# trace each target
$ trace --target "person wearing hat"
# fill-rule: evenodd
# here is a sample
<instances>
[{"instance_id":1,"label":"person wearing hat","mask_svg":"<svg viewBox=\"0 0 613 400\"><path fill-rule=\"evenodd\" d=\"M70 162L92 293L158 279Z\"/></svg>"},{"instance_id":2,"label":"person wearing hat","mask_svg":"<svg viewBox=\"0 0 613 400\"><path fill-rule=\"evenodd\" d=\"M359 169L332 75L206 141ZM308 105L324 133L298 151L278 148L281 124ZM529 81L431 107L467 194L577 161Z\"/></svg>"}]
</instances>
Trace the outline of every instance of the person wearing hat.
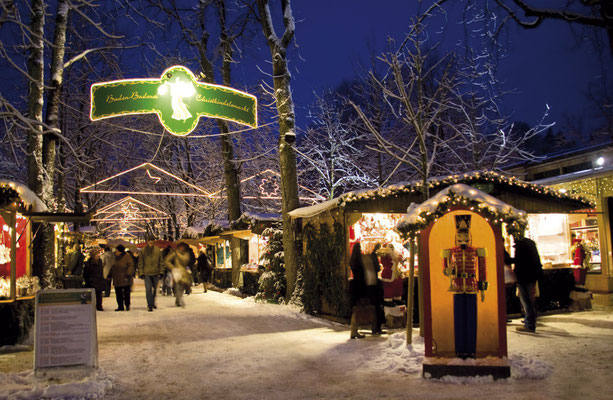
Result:
<instances>
[{"instance_id":1,"label":"person wearing hat","mask_svg":"<svg viewBox=\"0 0 613 400\"><path fill-rule=\"evenodd\" d=\"M130 292L133 281L134 265L134 261L131 255L127 253L123 245L118 245L114 251L115 259L111 268L111 274L113 283L115 290L118 307L115 311L119 311L130 310Z\"/></svg>"},{"instance_id":2,"label":"person wearing hat","mask_svg":"<svg viewBox=\"0 0 613 400\"><path fill-rule=\"evenodd\" d=\"M138 276L145 281L146 298L149 313L156 308L155 300L159 279L163 276L165 268L161 251L154 243L155 237L149 235L146 239L146 244L141 251L138 261Z\"/></svg>"}]
</instances>

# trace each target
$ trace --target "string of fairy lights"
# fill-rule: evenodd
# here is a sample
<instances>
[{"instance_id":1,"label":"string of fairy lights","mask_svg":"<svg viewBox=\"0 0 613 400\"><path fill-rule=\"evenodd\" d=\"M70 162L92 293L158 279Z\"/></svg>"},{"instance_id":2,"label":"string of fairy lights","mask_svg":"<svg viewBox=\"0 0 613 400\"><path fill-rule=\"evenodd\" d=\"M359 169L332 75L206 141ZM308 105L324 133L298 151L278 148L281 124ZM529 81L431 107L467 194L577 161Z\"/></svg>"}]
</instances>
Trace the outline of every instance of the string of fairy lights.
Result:
<instances>
[{"instance_id":1,"label":"string of fairy lights","mask_svg":"<svg viewBox=\"0 0 613 400\"><path fill-rule=\"evenodd\" d=\"M613 177L591 177L584 179L551 185L551 188L559 192L582 196L593 202L597 202L601 198L605 196L613 196Z\"/></svg>"},{"instance_id":2,"label":"string of fairy lights","mask_svg":"<svg viewBox=\"0 0 613 400\"><path fill-rule=\"evenodd\" d=\"M396 226L396 230L405 238L415 238L421 231L447 213L452 211L452 208L461 207L479 213L489 222L495 225L500 225L505 224L506 232L510 235L525 231L527 224L526 214L522 212L518 213L514 213L510 209L504 210L489 206L486 202L480 201L455 193L450 190L444 198L438 203L437 208L433 211L425 210L419 213L414 223L402 221Z\"/></svg>"},{"instance_id":3,"label":"string of fairy lights","mask_svg":"<svg viewBox=\"0 0 613 400\"><path fill-rule=\"evenodd\" d=\"M553 188L523 181L513 177L500 174L493 171L485 171L451 175L441 178L433 178L428 181L427 188L431 190L441 189L454 184L461 183L472 186L477 185L497 184L506 186L515 191L527 191L551 199L563 199L577 202L579 206L587 204L594 205L594 201L584 195L567 192L561 192ZM393 185L388 187L375 189L358 193L352 192L342 195L339 204L340 208L348 207L353 203L359 202L365 200L383 199L397 196L405 194L422 194L424 185L422 181L416 181L403 185Z\"/></svg>"}]
</instances>

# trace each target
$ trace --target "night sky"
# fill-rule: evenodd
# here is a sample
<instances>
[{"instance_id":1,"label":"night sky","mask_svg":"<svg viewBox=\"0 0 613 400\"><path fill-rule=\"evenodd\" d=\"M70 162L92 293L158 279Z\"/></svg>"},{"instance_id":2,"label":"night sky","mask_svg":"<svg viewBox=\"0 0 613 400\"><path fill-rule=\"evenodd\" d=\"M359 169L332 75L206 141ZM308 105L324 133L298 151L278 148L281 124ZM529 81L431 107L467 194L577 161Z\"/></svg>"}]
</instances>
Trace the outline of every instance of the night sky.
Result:
<instances>
[{"instance_id":1,"label":"night sky","mask_svg":"<svg viewBox=\"0 0 613 400\"><path fill-rule=\"evenodd\" d=\"M399 43L404 39L410 17L415 15L414 1L388 1L388 7L374 7L371 0L336 0L332 1L294 1L292 5L297 23L296 32L297 49L292 52L293 87L299 125L304 126L306 112L304 108L314 100L313 91L319 92L327 88L333 88L369 68L371 54L379 55L386 47L386 37L391 36ZM525 30L509 24L507 56L499 65L498 79L505 81L505 89L516 89L517 94L506 97L504 106L507 113L513 113L513 120L524 121L532 125L542 117L547 103L551 108L549 122L556 122L556 129L565 129L567 117L583 120L584 132L599 126L584 95L590 82L600 82L601 64L591 45L587 40L579 41L568 23L560 21L546 21L536 30ZM451 8L447 3L449 26L443 42L447 50L462 38L463 28L459 23L461 4ZM613 70L612 56L605 47L604 58L608 69ZM574 26L574 31L581 32L581 26ZM305 60L296 59L297 53Z\"/></svg>"}]
</instances>

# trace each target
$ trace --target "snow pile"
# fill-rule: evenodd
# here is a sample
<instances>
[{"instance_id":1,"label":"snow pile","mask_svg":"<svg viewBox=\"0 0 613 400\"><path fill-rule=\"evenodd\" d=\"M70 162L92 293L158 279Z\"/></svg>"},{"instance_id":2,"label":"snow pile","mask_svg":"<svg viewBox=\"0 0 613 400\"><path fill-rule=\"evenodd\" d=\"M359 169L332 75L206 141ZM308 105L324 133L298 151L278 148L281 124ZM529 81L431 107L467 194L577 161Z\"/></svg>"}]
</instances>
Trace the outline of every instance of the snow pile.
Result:
<instances>
[{"instance_id":1,"label":"snow pile","mask_svg":"<svg viewBox=\"0 0 613 400\"><path fill-rule=\"evenodd\" d=\"M391 334L386 341L372 349L370 353L371 357L367 362L367 366L376 370L389 372L406 375L420 375L422 370L422 364L424 356L424 342L423 338L419 336L413 337L413 343L409 345L406 344L406 334L403 332Z\"/></svg>"},{"instance_id":2,"label":"snow pile","mask_svg":"<svg viewBox=\"0 0 613 400\"><path fill-rule=\"evenodd\" d=\"M392 333L386 341L374 347L365 355L367 359L366 366L373 369L403 375L422 375L422 364L424 360L424 341L422 337L414 334L412 344L406 344L406 332ZM511 380L533 379L534 380L547 378L553 371L552 366L541 360L535 359L525 354L515 354L508 360L511 367ZM467 377L446 376L433 381L458 384L484 384L494 382L493 376ZM488 359L462 359L458 358L450 360L449 365L478 365L483 363L492 364ZM505 382L510 380L500 380L499 382Z\"/></svg>"},{"instance_id":3,"label":"snow pile","mask_svg":"<svg viewBox=\"0 0 613 400\"><path fill-rule=\"evenodd\" d=\"M15 345L5 345L0 347L0 354L6 354L20 352L26 351L30 351L32 350L32 346L21 344L17 344Z\"/></svg>"},{"instance_id":4,"label":"snow pile","mask_svg":"<svg viewBox=\"0 0 613 400\"><path fill-rule=\"evenodd\" d=\"M239 289L235 288L227 288L223 293L238 297L243 297L243 294Z\"/></svg>"},{"instance_id":5,"label":"snow pile","mask_svg":"<svg viewBox=\"0 0 613 400\"><path fill-rule=\"evenodd\" d=\"M73 399L100 399L105 397L105 394L113 388L113 384L110 378L106 375L102 369L98 369L93 376L79 380L40 380L35 377L33 371L28 371L12 374L0 374L0 398L8 400L30 400L46 399L50 400Z\"/></svg>"},{"instance_id":6,"label":"snow pile","mask_svg":"<svg viewBox=\"0 0 613 400\"><path fill-rule=\"evenodd\" d=\"M553 367L545 361L532 358L529 355L516 353L510 357L509 362L511 366L511 375L512 379L544 379L553 373Z\"/></svg>"}]
</instances>

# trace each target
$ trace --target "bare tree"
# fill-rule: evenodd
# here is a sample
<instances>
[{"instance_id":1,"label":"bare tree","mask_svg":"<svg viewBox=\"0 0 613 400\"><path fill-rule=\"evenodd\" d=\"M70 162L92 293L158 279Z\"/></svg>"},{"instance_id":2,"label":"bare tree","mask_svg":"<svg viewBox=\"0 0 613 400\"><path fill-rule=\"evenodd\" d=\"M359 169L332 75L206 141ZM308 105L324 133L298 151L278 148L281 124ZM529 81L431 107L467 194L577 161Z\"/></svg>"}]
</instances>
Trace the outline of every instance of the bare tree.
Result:
<instances>
[{"instance_id":1,"label":"bare tree","mask_svg":"<svg viewBox=\"0 0 613 400\"><path fill-rule=\"evenodd\" d=\"M304 175L311 177L312 187L318 188L320 194L331 199L350 189L376 186L376 181L364 170L363 165L357 160L364 158L363 153L368 150L361 146L360 142L362 138L350 121L345 121L343 113L347 111L341 103L341 99L335 99L329 91L325 97L317 96L313 112L310 113L313 124L305 133L297 151L301 155L300 160L305 167L300 168Z\"/></svg>"},{"instance_id":2,"label":"bare tree","mask_svg":"<svg viewBox=\"0 0 613 400\"><path fill-rule=\"evenodd\" d=\"M613 56L613 3L609 0L573 0L562 2L558 7L539 7L535 1L527 0L494 0L500 8L505 19L511 19L520 26L527 29L534 29L539 27L544 20L559 20L574 24L605 29L609 38L609 47ZM473 0L468 3L475 2Z\"/></svg>"},{"instance_id":3,"label":"bare tree","mask_svg":"<svg viewBox=\"0 0 613 400\"><path fill-rule=\"evenodd\" d=\"M389 71L389 75L384 79L377 79L371 70L370 77L386 97L389 107L407 128L405 140L401 142L393 141L383 135L355 102L349 101L364 124L386 153L402 163L408 165L420 175L424 199L429 197L427 182L435 165L439 160L439 153L457 138L457 134L448 134L444 121L450 110L450 101L458 87L458 77L455 70L455 59L452 52L437 59L436 46L426 46L427 35L423 21L418 17L413 23L406 39L398 51L385 53L379 58Z\"/></svg>"}]
</instances>

